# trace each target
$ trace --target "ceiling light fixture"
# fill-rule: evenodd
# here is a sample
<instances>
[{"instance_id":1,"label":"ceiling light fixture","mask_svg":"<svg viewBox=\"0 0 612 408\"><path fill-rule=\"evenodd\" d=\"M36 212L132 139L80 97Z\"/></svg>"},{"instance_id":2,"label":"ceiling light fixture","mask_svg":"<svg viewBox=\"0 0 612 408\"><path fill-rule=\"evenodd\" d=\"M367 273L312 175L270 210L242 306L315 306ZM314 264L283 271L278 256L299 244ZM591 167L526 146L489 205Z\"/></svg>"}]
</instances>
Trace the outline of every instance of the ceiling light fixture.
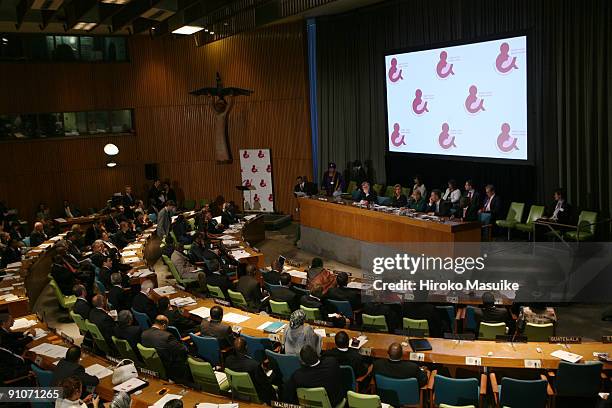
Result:
<instances>
[{"instance_id":1,"label":"ceiling light fixture","mask_svg":"<svg viewBox=\"0 0 612 408\"><path fill-rule=\"evenodd\" d=\"M186 35L191 35L200 31L204 29L204 27L193 25L185 25L183 26L178 28L172 31L173 34Z\"/></svg>"},{"instance_id":2,"label":"ceiling light fixture","mask_svg":"<svg viewBox=\"0 0 612 408\"><path fill-rule=\"evenodd\" d=\"M89 31L96 27L97 25L97 23L93 22L78 22L74 25L73 29L78 30L82 30Z\"/></svg>"},{"instance_id":3,"label":"ceiling light fixture","mask_svg":"<svg viewBox=\"0 0 612 408\"><path fill-rule=\"evenodd\" d=\"M109 143L104 146L104 153L108 155L109 156L114 156L118 154L119 153L119 149L118 148L115 144Z\"/></svg>"},{"instance_id":4,"label":"ceiling light fixture","mask_svg":"<svg viewBox=\"0 0 612 408\"><path fill-rule=\"evenodd\" d=\"M106 166L110 168L113 168L117 166L117 162L116 162L113 160L109 160L108 162L107 160Z\"/></svg>"}]
</instances>

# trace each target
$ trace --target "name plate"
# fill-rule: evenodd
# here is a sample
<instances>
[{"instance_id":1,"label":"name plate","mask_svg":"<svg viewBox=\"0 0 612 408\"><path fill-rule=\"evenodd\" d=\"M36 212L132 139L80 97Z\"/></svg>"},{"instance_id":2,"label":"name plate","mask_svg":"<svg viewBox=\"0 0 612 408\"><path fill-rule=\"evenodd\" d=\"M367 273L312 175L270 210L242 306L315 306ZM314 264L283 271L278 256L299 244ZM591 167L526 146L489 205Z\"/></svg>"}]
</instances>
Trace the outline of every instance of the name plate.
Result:
<instances>
[{"instance_id":1,"label":"name plate","mask_svg":"<svg viewBox=\"0 0 612 408\"><path fill-rule=\"evenodd\" d=\"M409 359L412 361L416 361L423 362L425 359L425 357L424 353L415 352L411 352L409 356Z\"/></svg>"},{"instance_id":2,"label":"name plate","mask_svg":"<svg viewBox=\"0 0 612 408\"><path fill-rule=\"evenodd\" d=\"M525 358L524 363L525 368L536 368L538 369L542 367L542 365L541 360L535 359L537 360L526 359Z\"/></svg>"},{"instance_id":3,"label":"name plate","mask_svg":"<svg viewBox=\"0 0 612 408\"><path fill-rule=\"evenodd\" d=\"M141 368L136 368L143 374L148 375L154 377L159 378L159 373L155 371L140 367Z\"/></svg>"},{"instance_id":4,"label":"name plate","mask_svg":"<svg viewBox=\"0 0 612 408\"><path fill-rule=\"evenodd\" d=\"M359 354L366 356L371 356L372 352L372 349L367 347L363 347L359 349Z\"/></svg>"},{"instance_id":5,"label":"name plate","mask_svg":"<svg viewBox=\"0 0 612 408\"><path fill-rule=\"evenodd\" d=\"M579 336L553 336L549 337L549 344L555 344L559 343L564 344L578 344L582 343L582 338Z\"/></svg>"},{"instance_id":6,"label":"name plate","mask_svg":"<svg viewBox=\"0 0 612 408\"><path fill-rule=\"evenodd\" d=\"M497 335L495 339L496 342L500 342L521 343L527 343L528 340L526 336L516 335L517 336L509 335Z\"/></svg>"},{"instance_id":7,"label":"name plate","mask_svg":"<svg viewBox=\"0 0 612 408\"><path fill-rule=\"evenodd\" d=\"M479 357L469 357L469 356L465 358L465 363L466 365L475 366L481 366L481 358Z\"/></svg>"},{"instance_id":8,"label":"name plate","mask_svg":"<svg viewBox=\"0 0 612 408\"><path fill-rule=\"evenodd\" d=\"M457 296L447 296L446 298L446 302L448 303L457 304L459 300Z\"/></svg>"},{"instance_id":9,"label":"name plate","mask_svg":"<svg viewBox=\"0 0 612 408\"><path fill-rule=\"evenodd\" d=\"M271 406L274 408L302 408L300 405L292 404L284 402L278 401L273 401L275 400L271 401Z\"/></svg>"},{"instance_id":10,"label":"name plate","mask_svg":"<svg viewBox=\"0 0 612 408\"><path fill-rule=\"evenodd\" d=\"M331 322L320 320L313 320L312 322L314 325L328 327L333 327L333 325Z\"/></svg>"},{"instance_id":11,"label":"name plate","mask_svg":"<svg viewBox=\"0 0 612 408\"><path fill-rule=\"evenodd\" d=\"M220 299L214 298L214 303L229 307L231 306L231 303L228 301Z\"/></svg>"},{"instance_id":12,"label":"name plate","mask_svg":"<svg viewBox=\"0 0 612 408\"><path fill-rule=\"evenodd\" d=\"M607 344L608 344L612 343L612 336L602 336L602 343Z\"/></svg>"},{"instance_id":13,"label":"name plate","mask_svg":"<svg viewBox=\"0 0 612 408\"><path fill-rule=\"evenodd\" d=\"M281 342L281 338L279 334L274 334L272 333L268 335L268 339L275 342Z\"/></svg>"}]
</instances>

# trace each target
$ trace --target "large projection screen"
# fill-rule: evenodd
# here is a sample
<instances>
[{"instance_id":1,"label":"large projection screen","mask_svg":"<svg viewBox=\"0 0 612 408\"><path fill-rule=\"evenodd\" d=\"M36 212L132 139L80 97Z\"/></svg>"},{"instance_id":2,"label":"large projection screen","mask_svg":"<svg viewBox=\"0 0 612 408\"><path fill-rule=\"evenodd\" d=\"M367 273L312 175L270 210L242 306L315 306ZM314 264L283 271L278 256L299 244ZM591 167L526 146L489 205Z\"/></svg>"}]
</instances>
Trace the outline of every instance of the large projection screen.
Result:
<instances>
[{"instance_id":1,"label":"large projection screen","mask_svg":"<svg viewBox=\"0 0 612 408\"><path fill-rule=\"evenodd\" d=\"M525 163L528 159L527 108L527 46L526 35L474 43L417 51L385 55L386 95L388 136L387 143L389 152L452 156L488 159L505 159Z\"/></svg>"}]
</instances>

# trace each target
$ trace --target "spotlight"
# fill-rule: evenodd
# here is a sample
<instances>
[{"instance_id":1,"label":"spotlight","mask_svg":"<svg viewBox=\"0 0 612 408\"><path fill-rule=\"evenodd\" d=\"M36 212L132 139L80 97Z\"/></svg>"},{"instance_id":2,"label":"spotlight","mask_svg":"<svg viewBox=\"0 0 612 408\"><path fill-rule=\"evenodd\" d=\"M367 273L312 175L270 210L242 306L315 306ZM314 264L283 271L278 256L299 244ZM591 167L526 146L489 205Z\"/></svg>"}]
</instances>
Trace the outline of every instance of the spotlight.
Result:
<instances>
[{"instance_id":1,"label":"spotlight","mask_svg":"<svg viewBox=\"0 0 612 408\"><path fill-rule=\"evenodd\" d=\"M117 162L115 162L115 161L111 159L112 160L107 161L106 166L110 168L113 168L117 166Z\"/></svg>"},{"instance_id":2,"label":"spotlight","mask_svg":"<svg viewBox=\"0 0 612 408\"><path fill-rule=\"evenodd\" d=\"M104 151L106 155L112 156L116 155L119 153L119 149L118 148L115 144L109 143L104 146Z\"/></svg>"}]
</instances>

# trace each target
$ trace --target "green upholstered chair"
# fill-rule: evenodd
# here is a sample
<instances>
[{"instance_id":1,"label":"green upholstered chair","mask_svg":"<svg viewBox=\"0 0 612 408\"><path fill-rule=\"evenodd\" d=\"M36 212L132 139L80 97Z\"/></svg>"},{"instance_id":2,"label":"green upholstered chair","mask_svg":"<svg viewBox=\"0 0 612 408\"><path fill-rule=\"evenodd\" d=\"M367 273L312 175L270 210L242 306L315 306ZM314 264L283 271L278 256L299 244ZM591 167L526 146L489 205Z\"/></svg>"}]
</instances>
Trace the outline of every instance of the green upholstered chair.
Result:
<instances>
[{"instance_id":1,"label":"green upholstered chair","mask_svg":"<svg viewBox=\"0 0 612 408\"><path fill-rule=\"evenodd\" d=\"M111 347L107 344L105 339L97 326L85 319L85 325L88 331L91 335L97 348L104 352L104 353L108 355L112 355L112 351Z\"/></svg>"},{"instance_id":2,"label":"green upholstered chair","mask_svg":"<svg viewBox=\"0 0 612 408\"><path fill-rule=\"evenodd\" d=\"M412 319L404 317L403 320L403 329L406 330L415 329L424 331L424 336L429 336L429 330L428 321L424 319Z\"/></svg>"},{"instance_id":3,"label":"green upholstered chair","mask_svg":"<svg viewBox=\"0 0 612 408\"><path fill-rule=\"evenodd\" d=\"M228 294L231 302L233 306L238 308L247 309L248 305L242 293L228 289Z\"/></svg>"},{"instance_id":4,"label":"green upholstered chair","mask_svg":"<svg viewBox=\"0 0 612 408\"><path fill-rule=\"evenodd\" d=\"M349 182L346 191L346 193L350 194L351 193L355 190L357 189L357 185L356 181L352 180L350 181Z\"/></svg>"},{"instance_id":5,"label":"green upholstered chair","mask_svg":"<svg viewBox=\"0 0 612 408\"><path fill-rule=\"evenodd\" d=\"M507 330L506 324L502 322L500 323L492 323L480 322L478 336L479 339L484 340L495 340L498 335L505 335Z\"/></svg>"},{"instance_id":6,"label":"green upholstered chair","mask_svg":"<svg viewBox=\"0 0 612 408\"><path fill-rule=\"evenodd\" d=\"M592 240L595 236L596 227L595 223L597 222L598 213L590 211L581 211L578 221L576 231L569 231L564 234L564 238L568 240L577 241L583 241Z\"/></svg>"},{"instance_id":7,"label":"green upholstered chair","mask_svg":"<svg viewBox=\"0 0 612 408\"><path fill-rule=\"evenodd\" d=\"M514 229L516 224L521 222L524 209L525 205L524 203L512 202L509 209L505 220L497 220L496 225L501 228L506 228L508 235L508 240L510 240L511 229Z\"/></svg>"},{"instance_id":8,"label":"green upholstered chair","mask_svg":"<svg viewBox=\"0 0 612 408\"><path fill-rule=\"evenodd\" d=\"M385 196L389 198L393 198L394 196L394 186L392 185L388 185L385 190Z\"/></svg>"},{"instance_id":9,"label":"green upholstered chair","mask_svg":"<svg viewBox=\"0 0 612 408\"><path fill-rule=\"evenodd\" d=\"M551 336L554 336L554 324L552 323L539 324L531 323L526 323L525 328L523 332L524 336L526 336L528 341L547 342Z\"/></svg>"},{"instance_id":10,"label":"green upholstered chair","mask_svg":"<svg viewBox=\"0 0 612 408\"><path fill-rule=\"evenodd\" d=\"M523 232L527 232L529 235L529 239L531 239L531 235L534 230L534 222L539 219L544 215L545 207L538 205L531 205L527 219L525 223L520 222L515 224L514 228L519 231Z\"/></svg>"},{"instance_id":11,"label":"green upholstered chair","mask_svg":"<svg viewBox=\"0 0 612 408\"><path fill-rule=\"evenodd\" d=\"M210 363L196 359L192 357L188 357L187 361L191 371L194 382L200 386L201 390L207 392L219 395L227 393L230 387L226 375L216 375L224 373L215 373Z\"/></svg>"},{"instance_id":12,"label":"green upholstered chair","mask_svg":"<svg viewBox=\"0 0 612 408\"><path fill-rule=\"evenodd\" d=\"M362 316L362 326L364 330L374 331L381 332L388 332L388 327L384 315L375 315L377 316L369 315L364 313Z\"/></svg>"},{"instance_id":13,"label":"green upholstered chair","mask_svg":"<svg viewBox=\"0 0 612 408\"><path fill-rule=\"evenodd\" d=\"M304 311L306 315L306 319L309 320L320 320L322 319L320 310L316 308L310 308L302 305L301 304L300 309Z\"/></svg>"},{"instance_id":14,"label":"green upholstered chair","mask_svg":"<svg viewBox=\"0 0 612 408\"><path fill-rule=\"evenodd\" d=\"M375 191L378 196L380 196L382 195L382 191L383 185L377 183L372 185L372 189Z\"/></svg>"},{"instance_id":15,"label":"green upholstered chair","mask_svg":"<svg viewBox=\"0 0 612 408\"><path fill-rule=\"evenodd\" d=\"M381 398L377 395L363 394L352 391L348 391L347 395L348 405L351 408L377 408L381 407Z\"/></svg>"},{"instance_id":16,"label":"green upholstered chair","mask_svg":"<svg viewBox=\"0 0 612 408\"><path fill-rule=\"evenodd\" d=\"M289 318L292 312L288 303L286 302L279 302L271 300L269 301L271 309L271 312L276 315L285 317Z\"/></svg>"},{"instance_id":17,"label":"green upholstered chair","mask_svg":"<svg viewBox=\"0 0 612 408\"><path fill-rule=\"evenodd\" d=\"M59 287L53 278L49 274L50 280L50 285L53 289L56 297L60 305L64 309L72 309L77 299L75 295L65 296L61 291Z\"/></svg>"},{"instance_id":18,"label":"green upholstered chair","mask_svg":"<svg viewBox=\"0 0 612 408\"><path fill-rule=\"evenodd\" d=\"M212 297L225 300L226 299L224 294L222 290L218 286L214 286L207 284L207 288L209 292L209 293Z\"/></svg>"},{"instance_id":19,"label":"green upholstered chair","mask_svg":"<svg viewBox=\"0 0 612 408\"><path fill-rule=\"evenodd\" d=\"M248 373L235 372L225 367L225 370L233 398L241 400L245 400L259 405L261 402L258 396L257 391Z\"/></svg>"},{"instance_id":20,"label":"green upholstered chair","mask_svg":"<svg viewBox=\"0 0 612 408\"><path fill-rule=\"evenodd\" d=\"M71 310L69 312L70 316L75 323L79 329L81 334L85 335L88 331L87 327L85 323L85 319L80 315Z\"/></svg>"},{"instance_id":21,"label":"green upholstered chair","mask_svg":"<svg viewBox=\"0 0 612 408\"><path fill-rule=\"evenodd\" d=\"M167 379L166 371L162 361L157 352L154 348L150 348L146 347L139 343L137 345L139 352L142 357L146 367L150 370L158 373L159 377L163 379Z\"/></svg>"},{"instance_id":22,"label":"green upholstered chair","mask_svg":"<svg viewBox=\"0 0 612 408\"><path fill-rule=\"evenodd\" d=\"M184 202L183 207L184 205L185 210L190 211L195 209L196 205L196 201L191 199L186 199Z\"/></svg>"},{"instance_id":23,"label":"green upholstered chair","mask_svg":"<svg viewBox=\"0 0 612 408\"><path fill-rule=\"evenodd\" d=\"M120 339L112 335L112 340L121 357L125 359L129 359L135 362L140 361L136 353L132 348L127 340Z\"/></svg>"},{"instance_id":24,"label":"green upholstered chair","mask_svg":"<svg viewBox=\"0 0 612 408\"><path fill-rule=\"evenodd\" d=\"M297 388L297 394L300 407L311 408L332 408L328 395L324 387L317 387L315 388ZM346 398L342 398L344 399L334 408L343 408L346 404Z\"/></svg>"}]
</instances>

